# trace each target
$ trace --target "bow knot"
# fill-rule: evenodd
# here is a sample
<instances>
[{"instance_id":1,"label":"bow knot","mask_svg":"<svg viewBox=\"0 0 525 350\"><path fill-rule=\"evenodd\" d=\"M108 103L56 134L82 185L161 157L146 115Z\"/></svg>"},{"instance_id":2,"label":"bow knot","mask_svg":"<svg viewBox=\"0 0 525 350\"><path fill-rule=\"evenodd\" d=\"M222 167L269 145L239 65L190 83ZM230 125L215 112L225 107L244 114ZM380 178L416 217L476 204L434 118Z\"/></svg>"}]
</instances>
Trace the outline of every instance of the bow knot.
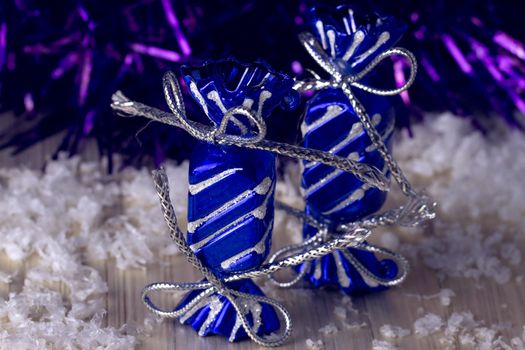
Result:
<instances>
[{"instance_id":1,"label":"bow knot","mask_svg":"<svg viewBox=\"0 0 525 350\"><path fill-rule=\"evenodd\" d=\"M219 126L213 128L210 134L210 138L217 143L221 144L224 143L230 143L235 142L243 144L256 143L264 139L266 135L266 124L259 114L252 110L241 106L232 108L226 111ZM238 127L241 131L241 135L228 133L227 128L230 123L232 123ZM243 116L249 121L249 128L239 120L236 116Z\"/></svg>"},{"instance_id":2,"label":"bow knot","mask_svg":"<svg viewBox=\"0 0 525 350\"><path fill-rule=\"evenodd\" d=\"M347 85L352 86L376 95L385 96L390 96L399 94L409 88L415 80L417 69L417 62L413 54L409 51L403 48L397 47L382 52L363 69L359 72L353 72L349 74L345 72L346 65L341 65L329 57L315 38L309 33L302 33L299 38L302 44L313 59L330 75L331 80L327 81L317 76L310 80L296 82L294 88L299 91L319 90L331 87L334 88L343 88ZM373 70L384 60L393 56L400 56L404 57L409 61L410 73L409 77L403 86L393 89L380 89L363 84L358 82L364 77Z\"/></svg>"}]
</instances>

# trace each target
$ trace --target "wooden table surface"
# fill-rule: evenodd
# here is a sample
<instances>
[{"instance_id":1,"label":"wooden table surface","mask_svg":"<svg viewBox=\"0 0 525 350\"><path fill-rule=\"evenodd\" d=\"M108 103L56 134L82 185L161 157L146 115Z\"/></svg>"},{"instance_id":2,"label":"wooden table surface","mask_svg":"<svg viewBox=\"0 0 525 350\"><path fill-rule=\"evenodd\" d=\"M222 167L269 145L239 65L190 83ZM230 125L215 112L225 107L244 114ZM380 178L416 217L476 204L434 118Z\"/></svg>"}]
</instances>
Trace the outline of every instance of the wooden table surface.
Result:
<instances>
[{"instance_id":1,"label":"wooden table surface","mask_svg":"<svg viewBox=\"0 0 525 350\"><path fill-rule=\"evenodd\" d=\"M441 349L446 347L438 341L442 333L424 337L413 335L413 324L415 320L431 312L446 318L454 312L471 311L477 319L488 325L509 322L510 326L499 331L503 338L508 340L522 333L525 322L525 288L520 279L513 279L509 284L499 285L491 280L481 278L477 283L474 279L451 278L440 281L435 273L417 261L411 261L411 271L408 278L401 286L382 292L352 299L351 306L341 293L322 290L294 289L290 290L269 290L270 295L281 301L291 313L294 323L292 336L281 349L306 349L306 339L322 340L325 349L372 349L372 339L383 339L379 331L380 326L387 324L410 329L412 334L392 343L402 349ZM140 293L145 284L158 281L193 281L201 278L181 256L177 256L149 266L145 269L118 270L113 261L92 262L107 282L109 289L106 302L107 312L107 325L118 328L125 324L142 324L148 312L140 300ZM260 347L248 341L232 345L220 337L199 338L193 330L174 321L165 321L154 325L150 336L145 339L139 349L254 349ZM49 155L57 143L56 137L16 157L9 156L6 152L0 153L0 166L23 164L33 167L39 167ZM451 288L455 293L450 306L443 306L435 295L444 288ZM324 334L318 330L332 321L339 330L333 334ZM338 319L334 313L335 306L344 306L347 310L346 320ZM15 283L8 286L0 284L0 295L5 297L10 290L19 290ZM166 305L173 304L173 300L165 296L161 301ZM92 151L84 150L87 159L95 158ZM5 258L0 258L0 265L11 264ZM450 348L468 348L455 343ZM433 230L431 225L426 230Z\"/></svg>"}]
</instances>

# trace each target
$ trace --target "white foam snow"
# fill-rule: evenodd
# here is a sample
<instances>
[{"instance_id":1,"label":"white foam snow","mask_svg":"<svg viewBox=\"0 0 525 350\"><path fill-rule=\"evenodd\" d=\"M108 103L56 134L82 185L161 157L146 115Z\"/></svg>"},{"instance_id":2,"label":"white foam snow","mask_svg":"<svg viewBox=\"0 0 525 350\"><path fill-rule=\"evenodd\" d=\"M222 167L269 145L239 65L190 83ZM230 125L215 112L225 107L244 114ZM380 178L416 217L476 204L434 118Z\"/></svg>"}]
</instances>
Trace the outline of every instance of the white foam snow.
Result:
<instances>
[{"instance_id":1,"label":"white foam snow","mask_svg":"<svg viewBox=\"0 0 525 350\"><path fill-rule=\"evenodd\" d=\"M26 264L20 282L21 290L10 294L6 300L0 298L0 343L7 348L26 349L52 348L80 348L84 349L103 348L128 349L137 343L137 338L120 330L103 326L103 319L107 286L100 274L88 261L114 258L118 268L141 267L156 260L158 256L176 254L167 233L149 172L129 169L117 177L106 177L95 163L81 163L78 158L50 162L44 173L23 168L0 168L0 251L17 264ZM187 164L178 167L168 166L168 172L173 182L173 191L178 199L174 202L181 215L185 215L185 195L187 180ZM0 283L10 282L12 275L1 271ZM63 287L58 292L58 283Z\"/></svg>"}]
</instances>

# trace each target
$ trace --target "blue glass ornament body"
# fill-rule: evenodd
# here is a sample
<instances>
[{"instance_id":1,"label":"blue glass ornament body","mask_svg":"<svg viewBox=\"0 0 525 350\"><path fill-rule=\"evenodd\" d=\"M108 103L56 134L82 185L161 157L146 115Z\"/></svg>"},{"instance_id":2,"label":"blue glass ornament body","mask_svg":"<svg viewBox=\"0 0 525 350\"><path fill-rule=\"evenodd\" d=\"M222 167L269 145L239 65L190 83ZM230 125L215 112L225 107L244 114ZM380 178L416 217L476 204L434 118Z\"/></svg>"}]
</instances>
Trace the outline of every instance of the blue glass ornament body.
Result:
<instances>
[{"instance_id":1,"label":"blue glass ornament body","mask_svg":"<svg viewBox=\"0 0 525 350\"><path fill-rule=\"evenodd\" d=\"M312 8L310 22L312 30L331 61L344 75L358 73L376 57L395 43L403 33L404 27L391 18L382 18L371 16L356 18L354 9L347 6L339 6L335 10L329 7ZM383 159L372 143L346 96L340 89L329 88L318 92L308 102L302 129L304 143L305 147L323 150L362 163L374 166L388 176L388 170ZM320 220L334 227L340 223L358 220L378 211L386 199L386 193L364 184L353 175L317 163L303 162L302 186L306 203L306 212ZM307 268L305 278L317 287L328 286L338 288L347 293L357 294L383 289L381 285L361 274L355 266L359 264L377 277L388 279L394 278L397 274L397 265L391 260L378 260L372 253L357 249L348 249L344 252L338 251L299 267L298 270ZM384 97L377 96L354 89L354 93L363 105L386 145L390 148L395 119L392 108ZM303 228L303 237L310 237L316 234L317 230L306 223ZM367 84L366 78L360 82Z\"/></svg>"},{"instance_id":2,"label":"blue glass ornament body","mask_svg":"<svg viewBox=\"0 0 525 350\"><path fill-rule=\"evenodd\" d=\"M200 143L195 146L190 161L188 227L187 240L195 254L218 276L223 277L236 273L251 270L260 266L266 258L270 248L273 223L275 176L275 156L271 153L263 151L240 149L233 146L220 146L204 143Z\"/></svg>"},{"instance_id":3,"label":"blue glass ornament body","mask_svg":"<svg viewBox=\"0 0 525 350\"><path fill-rule=\"evenodd\" d=\"M188 226L187 242L200 260L219 278L224 278L232 274L253 270L261 266L270 252L274 215L274 194L276 178L276 157L270 152L199 142L194 148L190 160L189 177ZM269 116L274 107L280 104L290 105L296 101L296 93L292 91L293 80L271 70L263 63L245 65L233 60L225 60L217 62L210 62L198 67L182 69L187 84L196 102L200 104L206 114L215 125L219 125L227 110L242 106L264 119ZM191 326L202 336L210 334L225 336L231 341L247 338L231 303L222 295L215 293L187 313L180 321ZM272 306L262 303L246 300L247 319L260 336L269 334L278 330L280 325L277 315ZM250 130L249 124L234 116L226 128L226 133L252 137L256 130ZM227 284L232 289L249 294L264 295L250 279ZM201 292L195 291L188 294L177 308L183 308Z\"/></svg>"},{"instance_id":4,"label":"blue glass ornament body","mask_svg":"<svg viewBox=\"0 0 525 350\"><path fill-rule=\"evenodd\" d=\"M275 156L269 152L241 149L231 146L219 146L200 142L194 148L190 162L187 242L202 262L218 276L224 278L231 274L255 269L263 263L270 251L274 212L275 166ZM234 308L223 296L215 295L210 298L211 302L183 321L190 325L201 335L214 334L222 335L232 340L244 339L248 336L242 328L235 327L236 317ZM273 308L265 304L256 304L254 308L261 308L259 312L259 334L268 334L279 329L279 321ZM250 280L230 284L230 288L247 293L261 295L260 289ZM185 305L199 293L190 293L180 305ZM217 306L213 308L214 297Z\"/></svg>"}]
</instances>

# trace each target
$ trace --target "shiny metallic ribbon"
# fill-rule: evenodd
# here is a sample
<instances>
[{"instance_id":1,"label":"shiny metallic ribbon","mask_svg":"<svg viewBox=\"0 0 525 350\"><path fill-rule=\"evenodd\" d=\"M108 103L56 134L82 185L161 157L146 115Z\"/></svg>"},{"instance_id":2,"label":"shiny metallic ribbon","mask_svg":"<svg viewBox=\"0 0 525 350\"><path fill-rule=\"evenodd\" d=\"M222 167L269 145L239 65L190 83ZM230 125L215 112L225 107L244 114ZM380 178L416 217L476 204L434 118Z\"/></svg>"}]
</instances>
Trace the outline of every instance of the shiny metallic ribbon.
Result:
<instances>
[{"instance_id":1,"label":"shiny metallic ribbon","mask_svg":"<svg viewBox=\"0 0 525 350\"><path fill-rule=\"evenodd\" d=\"M163 168L153 174L164 215L172 238L177 246L186 256L189 262L205 276L207 282L187 283L176 283L164 282L150 284L143 289L142 298L147 308L160 317L171 318L181 317L206 297L216 292L226 297L233 305L244 329L249 337L259 345L271 347L283 344L291 333L292 323L289 313L282 305L269 298L238 292L226 287L225 283L255 277L267 276L279 270L295 266L319 258L332 252L354 246L362 242L371 233L367 229L356 227L343 234L316 245L310 249L303 249L295 254L279 260L275 259L256 270L233 275L221 280L210 271L196 256L188 245L182 232L178 227L176 216L170 201L166 175ZM164 78L164 93L172 114L157 109L128 99L120 92L114 93L112 107L122 116L143 116L156 121L182 128L200 141L252 149L258 149L309 161L319 162L353 174L369 185L384 190L388 190L389 181L378 169L349 160L326 152L265 140L266 125L256 112L242 107L237 107L227 111L220 125L209 126L187 119L179 85L173 73L167 73ZM250 327L242 306L242 298L271 305L275 307L285 321L284 333L276 338L266 339L257 335ZM204 290L198 296L182 309L175 311L163 310L154 304L149 296L149 292L172 292L181 290ZM232 135L226 133L227 124L234 115L245 115L255 129L254 135Z\"/></svg>"},{"instance_id":2,"label":"shiny metallic ribbon","mask_svg":"<svg viewBox=\"0 0 525 350\"><path fill-rule=\"evenodd\" d=\"M381 248L368 245L365 249L363 243L371 233L370 229L379 225L398 223L412 226L420 223L421 219L430 217L428 199L416 194L389 153L362 106L351 93L350 85L378 95L393 95L407 89L414 80L415 70L404 87L394 90L378 90L362 85L358 81L386 57L399 53L413 59L413 55L402 49L392 49L379 56L359 74L345 77L328 61L311 36L303 35L300 39L316 60L334 79L329 81L316 80L296 83L294 87L300 91L321 89L331 87L342 88L355 109L371 139L386 160L395 179L402 185L403 191L412 198L408 205L381 215L372 216L360 222L340 225L335 232L330 232L320 223L296 209L277 202L276 207L317 226L320 233L298 246L285 247L272 257L269 262L256 270L232 275L222 280L216 276L201 262L188 245L183 232L179 229L169 194L167 176L162 168L154 173L154 179L165 219L168 225L172 239L191 264L205 276L206 282L175 283L165 282L151 284L145 287L142 294L143 303L154 313L164 318L179 318L215 291L226 297L233 305L244 329L249 337L259 345L271 347L283 344L291 333L292 324L290 315L284 306L269 298L238 292L227 287L225 283L250 278L269 276L277 271L311 261L332 253L351 247L388 255L397 260L402 267L395 281L402 281L408 271L408 264L403 257ZM266 125L257 113L244 107L235 107L226 112L220 125L209 126L187 119L180 88L175 75L170 72L164 76L163 83L166 100L172 114L128 99L119 91L113 95L112 108L124 116L141 116L183 129L196 138L205 142L251 149L263 150L298 159L322 163L353 174L364 183L384 191L389 190L389 179L375 167L353 161L327 152L266 140ZM285 321L284 331L279 337L266 338L258 336L251 328L246 318L242 299L273 305ZM149 297L149 292L172 292L182 290L203 290L193 301L178 311L167 311L156 306ZM234 121L236 114L247 118L254 130L251 134L233 135L226 132L227 124ZM371 274L357 262L353 264L365 275Z\"/></svg>"},{"instance_id":3,"label":"shiny metallic ribbon","mask_svg":"<svg viewBox=\"0 0 525 350\"><path fill-rule=\"evenodd\" d=\"M411 52L403 48L393 48L381 53L361 71L354 74L346 74L343 66L336 64L327 54L311 33L303 33L298 37L301 43L310 55L330 76L331 80L323 80L313 71L314 79L295 82L294 89L300 92L321 90L330 88L339 89L345 94L373 144L383 158L394 179L399 185L402 191L408 198L407 204L399 208L388 211L382 214L375 214L361 221L341 224L332 232L321 226L312 218L309 223L318 229L319 233L299 244L282 248L270 258L270 262L288 254L296 254L303 249L312 249L317 245L327 240L333 239L349 228L357 226L364 227L368 229L384 225L417 226L424 222L435 217L434 209L435 204L427 195L415 191L397 163L388 150L379 133L373 125L369 116L364 107L352 92L352 87L357 88L372 94L383 96L391 96L396 95L408 89L415 80L417 69L417 61ZM404 56L409 62L410 74L408 79L404 85L395 89L385 90L379 89L362 84L360 80L369 73L384 60L393 56ZM395 279L384 279L376 276L371 272L347 251L340 251L354 267L364 276L380 285L387 286L393 286L399 284L406 278L409 267L408 261L400 255L383 248L367 244L359 244L352 248L384 255L396 261L400 269ZM270 280L278 286L284 288L291 287L302 279L309 267L307 263L292 280L283 282L277 281L274 277L269 276ZM293 215L301 215L301 213L290 208L282 208Z\"/></svg>"}]
</instances>

